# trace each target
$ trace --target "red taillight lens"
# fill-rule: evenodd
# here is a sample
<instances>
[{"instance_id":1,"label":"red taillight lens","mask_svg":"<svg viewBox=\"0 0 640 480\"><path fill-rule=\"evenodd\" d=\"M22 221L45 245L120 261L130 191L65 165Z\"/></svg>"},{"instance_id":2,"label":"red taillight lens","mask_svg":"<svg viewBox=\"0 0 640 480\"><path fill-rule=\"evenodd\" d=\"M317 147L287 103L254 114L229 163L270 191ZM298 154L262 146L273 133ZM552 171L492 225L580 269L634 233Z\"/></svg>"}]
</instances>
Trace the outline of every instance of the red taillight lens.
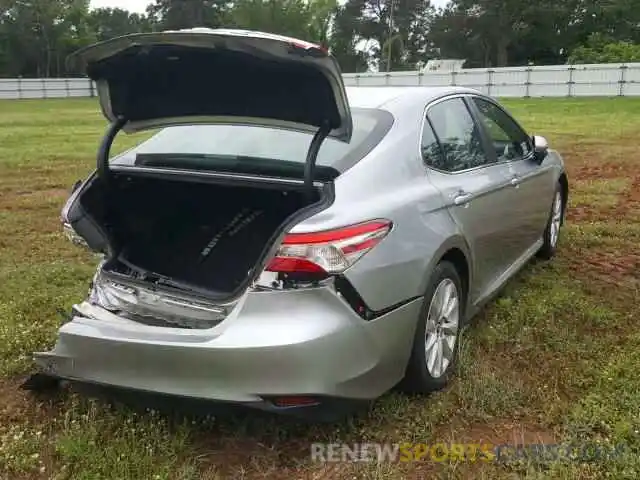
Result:
<instances>
[{"instance_id":1,"label":"red taillight lens","mask_svg":"<svg viewBox=\"0 0 640 480\"><path fill-rule=\"evenodd\" d=\"M286 273L314 273L337 274L347 269L382 240L390 231L392 224L387 220L377 220L332 230L309 233L290 234L286 235L276 255L266 267L266 271Z\"/></svg>"},{"instance_id":2,"label":"red taillight lens","mask_svg":"<svg viewBox=\"0 0 640 480\"><path fill-rule=\"evenodd\" d=\"M308 260L299 258L291 258L275 257L269 264L267 268L268 271L277 272L295 272L318 273L325 273L325 271L318 265Z\"/></svg>"}]
</instances>

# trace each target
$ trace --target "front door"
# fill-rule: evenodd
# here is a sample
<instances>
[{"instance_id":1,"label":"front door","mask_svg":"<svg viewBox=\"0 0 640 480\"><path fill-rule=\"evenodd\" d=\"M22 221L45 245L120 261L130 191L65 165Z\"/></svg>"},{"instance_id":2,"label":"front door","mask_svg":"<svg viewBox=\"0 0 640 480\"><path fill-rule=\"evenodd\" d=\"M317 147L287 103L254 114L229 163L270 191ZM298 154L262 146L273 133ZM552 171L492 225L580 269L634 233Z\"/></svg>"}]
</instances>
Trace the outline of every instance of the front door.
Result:
<instances>
[{"instance_id":1,"label":"front door","mask_svg":"<svg viewBox=\"0 0 640 480\"><path fill-rule=\"evenodd\" d=\"M510 181L517 195L514 200L518 205L518 214L511 219L514 231L514 253L516 258L520 257L541 239L549 216L555 186L552 169L538 164L533 160L534 152L532 141L526 133L506 111L496 104L484 98L472 97L471 101L490 140L498 162L507 165Z\"/></svg>"}]
</instances>

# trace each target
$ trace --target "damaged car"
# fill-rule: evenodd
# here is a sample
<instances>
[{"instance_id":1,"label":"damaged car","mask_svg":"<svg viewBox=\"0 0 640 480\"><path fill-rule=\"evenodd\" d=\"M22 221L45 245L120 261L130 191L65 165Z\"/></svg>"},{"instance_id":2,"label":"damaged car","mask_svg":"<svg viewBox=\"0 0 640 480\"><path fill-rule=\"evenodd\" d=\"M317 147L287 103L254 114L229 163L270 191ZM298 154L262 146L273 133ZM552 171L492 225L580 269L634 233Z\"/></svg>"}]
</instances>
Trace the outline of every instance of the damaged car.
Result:
<instances>
[{"instance_id":1,"label":"damaged car","mask_svg":"<svg viewBox=\"0 0 640 480\"><path fill-rule=\"evenodd\" d=\"M102 256L87 298L73 307L71 318L61 326L54 349L34 354L42 373L60 380L249 406L268 411L300 415L341 414L373 400L397 385L408 392L425 393L444 388L455 371L460 334L473 316L532 256L551 258L556 250L568 196L568 182L562 158L542 137L529 135L497 101L475 90L458 87L345 87L338 63L324 48L301 40L258 32L218 29L193 29L122 36L87 47L73 57L96 84L101 108L110 125L99 147L95 172L75 187L62 212L63 227L71 241ZM116 134L158 130L149 139L118 155L109 154Z\"/></svg>"}]
</instances>

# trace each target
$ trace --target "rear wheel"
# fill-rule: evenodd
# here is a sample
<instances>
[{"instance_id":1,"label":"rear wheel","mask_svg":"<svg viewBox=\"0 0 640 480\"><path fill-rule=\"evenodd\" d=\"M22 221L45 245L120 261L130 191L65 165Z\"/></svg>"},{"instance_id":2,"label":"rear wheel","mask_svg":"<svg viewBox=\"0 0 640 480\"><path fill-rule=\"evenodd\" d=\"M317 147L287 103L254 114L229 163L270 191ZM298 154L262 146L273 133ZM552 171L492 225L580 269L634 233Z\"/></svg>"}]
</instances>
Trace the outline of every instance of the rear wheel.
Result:
<instances>
[{"instance_id":1,"label":"rear wheel","mask_svg":"<svg viewBox=\"0 0 640 480\"><path fill-rule=\"evenodd\" d=\"M465 302L459 274L453 264L444 260L435 268L425 295L415 335L411 356L403 379L399 386L402 390L412 393L427 393L441 389L446 386L454 370L457 359L458 346Z\"/></svg>"},{"instance_id":2,"label":"rear wheel","mask_svg":"<svg viewBox=\"0 0 640 480\"><path fill-rule=\"evenodd\" d=\"M560 184L558 184L556 189L548 222L543 235L543 245L537 254L539 258L546 259L550 259L555 255L559 238L563 217L564 210L563 207L563 196Z\"/></svg>"}]
</instances>

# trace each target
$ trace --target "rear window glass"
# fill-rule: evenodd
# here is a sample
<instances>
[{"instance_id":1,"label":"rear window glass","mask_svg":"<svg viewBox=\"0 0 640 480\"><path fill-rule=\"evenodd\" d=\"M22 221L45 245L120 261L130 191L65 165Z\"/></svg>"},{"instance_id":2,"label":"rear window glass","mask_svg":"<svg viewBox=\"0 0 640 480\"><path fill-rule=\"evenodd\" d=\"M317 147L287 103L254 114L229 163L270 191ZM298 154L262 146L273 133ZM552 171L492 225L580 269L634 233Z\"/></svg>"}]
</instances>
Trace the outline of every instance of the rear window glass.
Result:
<instances>
[{"instance_id":1,"label":"rear window glass","mask_svg":"<svg viewBox=\"0 0 640 480\"><path fill-rule=\"evenodd\" d=\"M194 125L169 127L162 130L148 140L114 160L117 165L135 165L137 155L161 154L198 155L212 155L211 162L215 164L215 157L246 157L304 163L313 134L304 132L256 126L222 124L218 125ZM393 122L393 116L388 112L376 109L352 109L353 135L349 144L330 138L324 139L317 158L317 165L327 166L343 171L368 153L384 136Z\"/></svg>"}]
</instances>

